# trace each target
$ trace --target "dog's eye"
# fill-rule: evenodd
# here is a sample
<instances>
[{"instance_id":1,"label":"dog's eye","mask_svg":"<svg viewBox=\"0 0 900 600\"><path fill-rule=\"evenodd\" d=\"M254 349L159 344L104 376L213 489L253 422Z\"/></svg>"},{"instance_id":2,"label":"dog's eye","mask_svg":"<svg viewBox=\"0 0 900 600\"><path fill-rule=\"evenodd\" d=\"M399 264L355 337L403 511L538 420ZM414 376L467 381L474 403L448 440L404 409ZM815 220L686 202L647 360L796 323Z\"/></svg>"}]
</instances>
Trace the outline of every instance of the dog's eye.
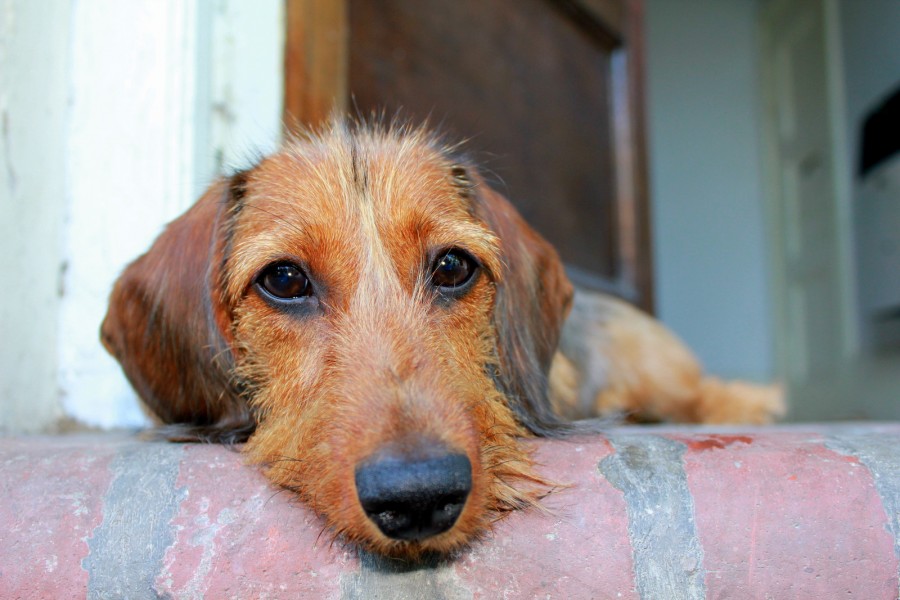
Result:
<instances>
[{"instance_id":1,"label":"dog's eye","mask_svg":"<svg viewBox=\"0 0 900 600\"><path fill-rule=\"evenodd\" d=\"M300 268L292 263L276 263L267 267L260 275L257 282L266 292L275 297L281 299L299 298L310 295L311 289L309 280Z\"/></svg>"},{"instance_id":2,"label":"dog's eye","mask_svg":"<svg viewBox=\"0 0 900 600\"><path fill-rule=\"evenodd\" d=\"M431 268L431 284L448 292L460 288L470 281L477 269L477 263L469 254L459 249L451 249L438 256Z\"/></svg>"}]
</instances>

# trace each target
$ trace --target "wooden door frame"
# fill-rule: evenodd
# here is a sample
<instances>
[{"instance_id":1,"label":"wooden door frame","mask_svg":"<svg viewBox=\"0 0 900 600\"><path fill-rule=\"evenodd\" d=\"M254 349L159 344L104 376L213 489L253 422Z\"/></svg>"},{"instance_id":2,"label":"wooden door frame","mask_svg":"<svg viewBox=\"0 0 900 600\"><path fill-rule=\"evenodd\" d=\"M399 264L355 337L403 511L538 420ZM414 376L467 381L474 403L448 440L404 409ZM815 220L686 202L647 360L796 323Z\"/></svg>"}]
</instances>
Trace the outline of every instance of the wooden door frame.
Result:
<instances>
[{"instance_id":1,"label":"wooden door frame","mask_svg":"<svg viewBox=\"0 0 900 600\"><path fill-rule=\"evenodd\" d=\"M637 304L649 312L654 308L652 250L646 145L644 74L643 0L625 0L628 9L624 10L621 3L610 0L547 0L588 16L629 50L617 50L612 57L613 128L614 148L629 150L615 153L616 186L617 278L611 281L602 280L597 276L569 267L569 275L577 284L615 294ZM318 124L327 119L332 112L346 113L349 107L349 47L348 0L286 0L286 28L284 107L284 121L287 129Z\"/></svg>"},{"instance_id":2,"label":"wooden door frame","mask_svg":"<svg viewBox=\"0 0 900 600\"><path fill-rule=\"evenodd\" d=\"M345 113L349 105L348 74L349 43L348 4L347 0L286 0L286 27L284 77L284 121L286 129L290 130L298 125L307 126L318 124L327 119L332 112Z\"/></svg>"}]
</instances>

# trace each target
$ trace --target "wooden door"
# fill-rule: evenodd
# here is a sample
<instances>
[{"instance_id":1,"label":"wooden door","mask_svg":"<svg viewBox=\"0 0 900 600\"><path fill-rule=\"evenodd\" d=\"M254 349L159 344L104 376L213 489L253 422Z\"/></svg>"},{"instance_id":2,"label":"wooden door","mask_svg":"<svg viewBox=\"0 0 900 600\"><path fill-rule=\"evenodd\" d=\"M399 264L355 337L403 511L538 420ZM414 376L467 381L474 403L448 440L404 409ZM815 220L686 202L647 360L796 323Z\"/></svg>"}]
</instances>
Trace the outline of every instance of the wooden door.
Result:
<instances>
[{"instance_id":1,"label":"wooden door","mask_svg":"<svg viewBox=\"0 0 900 600\"><path fill-rule=\"evenodd\" d=\"M417 121L428 119L454 139L466 139L465 149L537 229L559 249L573 279L584 286L613 292L648 309L652 308L650 248L643 138L640 0L453 0L289 0L285 100L287 122L315 123L325 118L333 106L365 114L380 110Z\"/></svg>"}]
</instances>

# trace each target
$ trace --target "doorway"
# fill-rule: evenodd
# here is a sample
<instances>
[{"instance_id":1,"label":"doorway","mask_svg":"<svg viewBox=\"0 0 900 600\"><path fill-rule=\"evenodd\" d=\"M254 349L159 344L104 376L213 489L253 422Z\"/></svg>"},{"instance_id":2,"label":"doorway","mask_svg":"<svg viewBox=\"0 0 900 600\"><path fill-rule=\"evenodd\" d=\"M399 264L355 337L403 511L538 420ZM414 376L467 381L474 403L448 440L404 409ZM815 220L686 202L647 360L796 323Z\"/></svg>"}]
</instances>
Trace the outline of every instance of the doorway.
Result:
<instances>
[{"instance_id":1,"label":"doorway","mask_svg":"<svg viewBox=\"0 0 900 600\"><path fill-rule=\"evenodd\" d=\"M857 260L854 239L854 197L851 187L854 175L848 144L839 6L835 0L769 0L761 6L760 32L764 118L764 147L770 229L777 351L780 374L788 388L792 420L885 419L900 418L900 358L897 354L873 352L861 342L857 274L868 265Z\"/></svg>"}]
</instances>

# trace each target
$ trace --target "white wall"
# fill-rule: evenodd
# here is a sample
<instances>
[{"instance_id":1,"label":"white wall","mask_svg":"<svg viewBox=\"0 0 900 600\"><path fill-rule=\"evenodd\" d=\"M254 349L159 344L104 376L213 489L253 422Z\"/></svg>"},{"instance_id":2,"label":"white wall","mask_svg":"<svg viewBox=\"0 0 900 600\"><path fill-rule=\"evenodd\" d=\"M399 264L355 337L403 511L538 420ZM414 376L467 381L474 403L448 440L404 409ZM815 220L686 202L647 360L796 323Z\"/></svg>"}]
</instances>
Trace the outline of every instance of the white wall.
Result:
<instances>
[{"instance_id":1,"label":"white wall","mask_svg":"<svg viewBox=\"0 0 900 600\"><path fill-rule=\"evenodd\" d=\"M0 307L0 432L11 429L36 430L60 416L57 388L57 312L60 304L61 282L61 242L65 193L65 147L63 141L67 118L66 51L69 44L69 4L67 0L36 2L32 0L8 0L0 13L0 279L4 284Z\"/></svg>"},{"instance_id":2,"label":"white wall","mask_svg":"<svg viewBox=\"0 0 900 600\"><path fill-rule=\"evenodd\" d=\"M3 200L2 275L20 293L0 295L0 374L0 427L9 430L44 429L64 414L88 425L124 426L142 423L144 418L120 370L99 344L98 331L112 282L124 266L147 248L164 225L191 204L217 171L246 163L255 153L272 150L280 135L282 85L283 3L279 0L155 0L151 2L121 2L117 0L57 0L53 6L27 0L12 0L1 7L3 53L0 57L0 104L4 117L3 154Z\"/></svg>"},{"instance_id":3,"label":"white wall","mask_svg":"<svg viewBox=\"0 0 900 600\"><path fill-rule=\"evenodd\" d=\"M649 138L658 315L695 350L711 373L765 380L773 377L773 342L761 173L760 101L758 75L757 6L756 0L646 0Z\"/></svg>"},{"instance_id":4,"label":"white wall","mask_svg":"<svg viewBox=\"0 0 900 600\"><path fill-rule=\"evenodd\" d=\"M183 212L200 194L215 173L238 162L247 148L272 149L280 132L283 30L279 2L185 2L175 0L135 3L96 0L76 3L72 64L73 98L70 143L70 185L67 289L62 311L61 386L65 411L84 423L105 426L141 424L144 420L131 389L113 361L97 343L97 328L105 313L105 300L114 278L128 262L147 249L164 224Z\"/></svg>"},{"instance_id":5,"label":"white wall","mask_svg":"<svg viewBox=\"0 0 900 600\"><path fill-rule=\"evenodd\" d=\"M848 1L838 2L841 25L847 109L851 157L858 165L858 135L862 117L887 93L900 83L900 3L896 0L878 0Z\"/></svg>"},{"instance_id":6,"label":"white wall","mask_svg":"<svg viewBox=\"0 0 900 600\"><path fill-rule=\"evenodd\" d=\"M894 265L900 264L900 250L896 245L900 235L895 228L893 232L884 229L900 223L900 189L897 185L898 162L895 157L890 166L894 179L889 185L886 170L881 167L880 173L862 183L858 176L861 129L864 117L900 85L900 3L896 0L867 0L863 2L839 2L843 56L847 133L847 155L851 160L853 177L851 188L858 256L857 268L859 289L860 325L864 349L882 345L888 337L895 348L900 335L900 323L876 320L874 313L884 310L888 298L895 303L897 296L897 282L900 276Z\"/></svg>"}]
</instances>

